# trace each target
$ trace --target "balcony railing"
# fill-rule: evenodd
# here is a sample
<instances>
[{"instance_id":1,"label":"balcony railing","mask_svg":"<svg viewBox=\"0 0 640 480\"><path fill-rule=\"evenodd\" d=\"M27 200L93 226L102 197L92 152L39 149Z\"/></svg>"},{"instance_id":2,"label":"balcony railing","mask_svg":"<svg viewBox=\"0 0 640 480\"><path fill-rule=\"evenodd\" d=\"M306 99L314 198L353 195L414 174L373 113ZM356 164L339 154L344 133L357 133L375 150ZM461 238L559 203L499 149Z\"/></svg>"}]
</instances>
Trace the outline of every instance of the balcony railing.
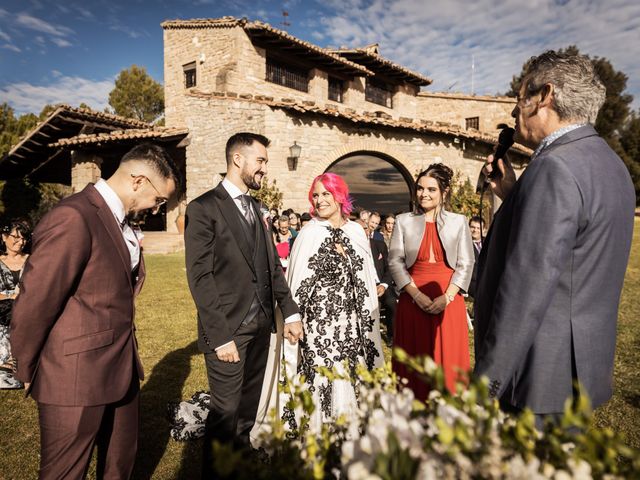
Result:
<instances>
[{"instance_id":1,"label":"balcony railing","mask_svg":"<svg viewBox=\"0 0 640 480\"><path fill-rule=\"evenodd\" d=\"M367 81L365 88L365 100L380 105L384 106L388 108L392 108L392 91L388 86Z\"/></svg>"},{"instance_id":2,"label":"balcony railing","mask_svg":"<svg viewBox=\"0 0 640 480\"><path fill-rule=\"evenodd\" d=\"M273 83L304 92L308 92L308 87L309 81L307 72L284 65L269 61L267 61L266 68L266 80Z\"/></svg>"}]
</instances>

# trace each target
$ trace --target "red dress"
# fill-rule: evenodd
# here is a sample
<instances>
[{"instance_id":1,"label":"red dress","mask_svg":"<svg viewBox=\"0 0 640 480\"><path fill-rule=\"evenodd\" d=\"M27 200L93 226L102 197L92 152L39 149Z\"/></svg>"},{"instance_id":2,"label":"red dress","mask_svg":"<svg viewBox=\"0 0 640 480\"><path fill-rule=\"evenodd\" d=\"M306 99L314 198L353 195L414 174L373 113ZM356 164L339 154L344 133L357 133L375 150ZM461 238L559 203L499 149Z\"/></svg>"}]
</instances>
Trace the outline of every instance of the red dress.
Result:
<instances>
[{"instance_id":1,"label":"red dress","mask_svg":"<svg viewBox=\"0 0 640 480\"><path fill-rule=\"evenodd\" d=\"M441 314L431 315L421 310L404 291L400 296L395 318L394 345L403 349L411 356L431 356L437 364L443 366L446 386L450 392L455 392L455 380L464 381L464 376L459 376L459 371L468 372L470 365L468 342L468 330L465 304L461 295L456 295ZM443 294L449 284L454 271L446 264L443 249L437 233L436 224L428 221L416 261L409 271L417 287L432 300ZM425 400L430 390L429 386L405 366L394 361L393 370L402 378L409 379L408 387L412 389L417 399Z\"/></svg>"}]
</instances>

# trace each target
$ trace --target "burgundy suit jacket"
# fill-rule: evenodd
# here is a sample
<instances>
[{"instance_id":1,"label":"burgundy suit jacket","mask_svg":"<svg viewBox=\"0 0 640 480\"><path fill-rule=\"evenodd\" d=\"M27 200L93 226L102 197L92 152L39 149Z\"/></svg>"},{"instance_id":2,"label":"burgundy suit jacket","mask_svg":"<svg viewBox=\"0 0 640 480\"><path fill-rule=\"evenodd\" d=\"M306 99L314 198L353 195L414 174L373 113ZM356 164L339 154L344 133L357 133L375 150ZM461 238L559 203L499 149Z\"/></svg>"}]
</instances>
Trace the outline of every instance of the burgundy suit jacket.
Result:
<instances>
[{"instance_id":1,"label":"burgundy suit jacket","mask_svg":"<svg viewBox=\"0 0 640 480\"><path fill-rule=\"evenodd\" d=\"M134 299L140 290L144 279L144 264L141 257L137 278L132 278L130 256L116 218L92 183L82 191L63 200L41 220L33 233L33 248L22 275L19 294L15 302L11 322L11 336L12 350L18 364L17 377L24 382L31 382L30 393L38 402L65 406L91 406L116 402L124 397L134 377L144 378L138 354L134 323Z\"/></svg>"}]
</instances>

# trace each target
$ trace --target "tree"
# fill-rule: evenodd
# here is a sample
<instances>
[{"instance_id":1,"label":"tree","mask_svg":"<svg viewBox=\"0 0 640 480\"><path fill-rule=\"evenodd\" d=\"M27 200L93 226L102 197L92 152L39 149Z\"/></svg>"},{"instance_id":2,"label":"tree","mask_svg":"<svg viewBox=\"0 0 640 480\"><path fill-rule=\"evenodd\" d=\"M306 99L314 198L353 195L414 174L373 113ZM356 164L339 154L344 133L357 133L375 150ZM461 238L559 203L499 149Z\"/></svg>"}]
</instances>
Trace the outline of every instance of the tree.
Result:
<instances>
[{"instance_id":1,"label":"tree","mask_svg":"<svg viewBox=\"0 0 640 480\"><path fill-rule=\"evenodd\" d=\"M622 131L620 137L620 145L623 151L621 157L628 168L633 181L636 193L636 204L640 206L640 113L633 112L629 120Z\"/></svg>"},{"instance_id":2,"label":"tree","mask_svg":"<svg viewBox=\"0 0 640 480\"><path fill-rule=\"evenodd\" d=\"M283 193L278 188L275 179L270 186L267 176L265 176L263 180L261 188L258 190L252 190L251 193L254 197L266 205L270 209L274 208L279 209L282 205Z\"/></svg>"},{"instance_id":3,"label":"tree","mask_svg":"<svg viewBox=\"0 0 640 480\"><path fill-rule=\"evenodd\" d=\"M115 88L109 93L109 103L115 113L119 115L140 120L151 123L160 117L164 110L164 96L163 87L148 75L145 68L133 65L128 69L122 70L115 82Z\"/></svg>"}]
</instances>

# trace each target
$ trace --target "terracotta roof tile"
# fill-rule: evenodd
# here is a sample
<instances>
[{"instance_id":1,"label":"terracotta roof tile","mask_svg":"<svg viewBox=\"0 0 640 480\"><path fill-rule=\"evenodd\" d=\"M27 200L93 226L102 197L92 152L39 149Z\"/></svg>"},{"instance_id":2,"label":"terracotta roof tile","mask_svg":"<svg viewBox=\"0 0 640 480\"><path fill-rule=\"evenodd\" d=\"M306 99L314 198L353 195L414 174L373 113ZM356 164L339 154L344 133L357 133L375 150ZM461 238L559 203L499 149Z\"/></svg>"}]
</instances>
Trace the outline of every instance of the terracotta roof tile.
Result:
<instances>
[{"instance_id":1,"label":"terracotta roof tile","mask_svg":"<svg viewBox=\"0 0 640 480\"><path fill-rule=\"evenodd\" d=\"M162 29L189 29L212 28L227 28L240 27L249 33L254 32L263 32L301 47L312 53L313 53L344 67L348 67L351 71L366 76L374 74L369 69L357 63L353 62L316 45L298 38L282 30L273 27L267 23L259 21L250 21L245 18L237 19L239 18L228 16L223 18L209 19L169 20L161 23Z\"/></svg>"},{"instance_id":2,"label":"terracotta roof tile","mask_svg":"<svg viewBox=\"0 0 640 480\"><path fill-rule=\"evenodd\" d=\"M365 59L361 61L370 69L376 71L378 67L388 68L404 75L414 83L423 86L429 85L433 82L430 78L391 61L379 55L377 43L363 48L350 49L346 48L327 50L332 53L339 55L357 63L361 63L357 59Z\"/></svg>"},{"instance_id":3,"label":"terracotta roof tile","mask_svg":"<svg viewBox=\"0 0 640 480\"><path fill-rule=\"evenodd\" d=\"M69 138L61 139L49 146L53 148L92 144L100 144L120 141L134 139L155 139L175 137L185 135L189 132L187 128L171 127L155 127L146 129L137 129L117 130L109 132L94 134L82 134Z\"/></svg>"},{"instance_id":4,"label":"terracotta roof tile","mask_svg":"<svg viewBox=\"0 0 640 480\"><path fill-rule=\"evenodd\" d=\"M235 101L242 101L263 104L276 108L296 111L302 113L312 113L345 119L356 123L385 126L395 128L409 129L414 131L445 134L475 140L492 145L496 145L498 141L498 134L492 134L475 130L466 130L457 125L445 122L420 119L403 118L399 121L384 112L364 112L360 114L351 108L322 107L296 102L289 98L283 98L279 100L268 100L255 98L250 100L234 98ZM186 95L205 99L218 98L222 99L230 97L217 94L193 90ZM520 154L527 156L533 151L519 144L514 144L512 148Z\"/></svg>"}]
</instances>

